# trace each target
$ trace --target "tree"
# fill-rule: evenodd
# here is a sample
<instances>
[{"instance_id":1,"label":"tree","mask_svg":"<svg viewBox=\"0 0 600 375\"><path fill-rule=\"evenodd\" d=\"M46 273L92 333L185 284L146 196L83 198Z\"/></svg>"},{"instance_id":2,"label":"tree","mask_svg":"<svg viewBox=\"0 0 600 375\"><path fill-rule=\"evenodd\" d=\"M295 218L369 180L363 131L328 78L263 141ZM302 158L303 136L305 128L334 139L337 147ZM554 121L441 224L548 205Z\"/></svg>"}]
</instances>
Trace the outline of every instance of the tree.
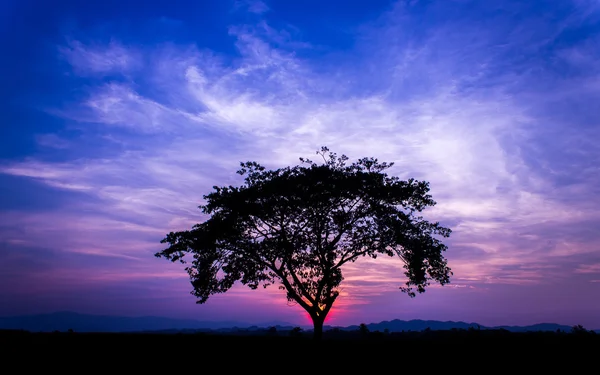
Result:
<instances>
[{"instance_id":1,"label":"tree","mask_svg":"<svg viewBox=\"0 0 600 375\"><path fill-rule=\"evenodd\" d=\"M301 337L302 335L303 329L300 327L294 327L289 333L290 336L295 337Z\"/></svg>"},{"instance_id":2,"label":"tree","mask_svg":"<svg viewBox=\"0 0 600 375\"><path fill-rule=\"evenodd\" d=\"M574 325L576 326L572 326L571 331L572 334L577 334L579 335L586 334L594 331L589 331L586 329L581 325Z\"/></svg>"},{"instance_id":3,"label":"tree","mask_svg":"<svg viewBox=\"0 0 600 375\"><path fill-rule=\"evenodd\" d=\"M204 196L206 203L198 207L211 218L185 231L171 232L161 242L170 246L154 255L190 265L186 267L198 303L205 303L211 295L226 292L238 281L252 289L278 284L280 289L285 290L288 301L296 303L308 312L313 322L315 339L321 339L324 320L338 297L343 266L365 256L373 258L382 255L401 258L407 282L399 289L412 297L421 292L433 281L443 285L449 283L452 273L442 253L448 249L436 236L448 237L452 231L417 215L425 208L437 204L429 194L429 183L413 179L403 180L383 172L394 165L373 158L363 158L349 165L347 155L338 156L324 147L316 153L325 161L320 164L300 157L301 165L270 170L255 162L243 162L237 173L245 177L242 186L213 187L214 191ZM189 264L188 253L193 258Z\"/></svg>"},{"instance_id":4,"label":"tree","mask_svg":"<svg viewBox=\"0 0 600 375\"><path fill-rule=\"evenodd\" d=\"M360 332L361 336L366 337L371 332L365 323L361 323L358 330Z\"/></svg>"}]
</instances>

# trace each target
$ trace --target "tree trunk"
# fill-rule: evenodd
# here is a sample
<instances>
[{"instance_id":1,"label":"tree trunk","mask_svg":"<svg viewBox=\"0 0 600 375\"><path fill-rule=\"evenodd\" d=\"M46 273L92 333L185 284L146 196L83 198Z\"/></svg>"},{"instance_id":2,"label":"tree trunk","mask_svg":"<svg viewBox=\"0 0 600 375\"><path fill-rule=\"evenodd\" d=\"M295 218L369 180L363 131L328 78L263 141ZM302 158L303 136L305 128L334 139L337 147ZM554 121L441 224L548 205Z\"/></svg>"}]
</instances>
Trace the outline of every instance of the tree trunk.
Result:
<instances>
[{"instance_id":1,"label":"tree trunk","mask_svg":"<svg viewBox=\"0 0 600 375\"><path fill-rule=\"evenodd\" d=\"M324 319L321 318L316 316L312 317L314 327L313 336L314 341L319 341L322 339L323 329Z\"/></svg>"}]
</instances>

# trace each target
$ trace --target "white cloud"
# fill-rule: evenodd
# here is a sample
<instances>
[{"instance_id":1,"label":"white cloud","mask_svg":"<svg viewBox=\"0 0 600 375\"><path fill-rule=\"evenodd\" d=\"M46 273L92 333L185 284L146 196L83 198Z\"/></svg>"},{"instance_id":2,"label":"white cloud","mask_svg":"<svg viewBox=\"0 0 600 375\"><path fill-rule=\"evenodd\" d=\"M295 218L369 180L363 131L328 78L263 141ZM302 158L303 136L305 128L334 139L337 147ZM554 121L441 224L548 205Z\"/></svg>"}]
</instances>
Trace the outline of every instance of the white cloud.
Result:
<instances>
[{"instance_id":1,"label":"white cloud","mask_svg":"<svg viewBox=\"0 0 600 375\"><path fill-rule=\"evenodd\" d=\"M60 113L71 119L99 124L99 132L115 137L113 130L121 126L129 131L122 152L101 158L81 158L60 163L33 159L1 165L0 172L39 179L52 186L85 192L103 201L92 208L103 215L116 214L120 221L96 216L88 228L113 228L140 220L145 224L127 229L156 233L186 228L200 217L196 207L213 185L235 184L241 180L234 172L240 161L255 160L273 168L296 163L301 156L311 157L324 144L335 152L347 154L351 159L369 156L396 163L393 174L428 180L438 205L428 213L431 218L457 222L454 237L457 245L480 247L485 253L483 261L457 260L455 275L463 280L505 283L539 283L541 272L528 269L514 270L501 277L503 267L536 263L537 259L519 247L539 240L519 237L519 245L513 240L526 225L598 218L593 209L582 205L561 203L548 192L554 186L532 172L521 151L526 147L536 126L519 100L503 92L502 88L464 89L461 84L472 84L486 70L465 71L460 55L474 46L454 43L461 35L453 35L436 60L430 53L444 43L444 33L438 33L418 51L409 44L400 44L377 55L348 52L345 60L355 61L356 67L347 72L348 65L318 70L319 61L304 60L273 46L273 30L263 39L249 27L230 28L240 54L238 59L227 63L214 54L191 47L162 46L145 50L143 55L116 42L88 47L77 41L61 49L78 74L132 73L132 81L155 85L159 95L147 96L134 84L111 82L92 87L88 99ZM350 83L355 72L364 66L376 66L372 84L364 91ZM383 268L384 272L363 280L379 283L395 281L396 267ZM134 66L142 59L151 63L152 77L134 75ZM574 252L559 244L549 252L555 256L568 256ZM121 251L118 243L109 243L99 251L110 253ZM429 78L411 94L407 82L419 82L421 77ZM388 44L385 33L373 42L376 49ZM140 246L129 246L127 256L142 250ZM352 266L349 271L349 290L353 289ZM64 232L72 230L64 223Z\"/></svg>"},{"instance_id":2,"label":"white cloud","mask_svg":"<svg viewBox=\"0 0 600 375\"><path fill-rule=\"evenodd\" d=\"M71 64L76 73L83 75L98 74L102 75L115 73L122 74L126 73L140 66L140 56L129 47L127 48L115 41L111 41L106 45L85 45L79 41L74 40L69 42L67 46L61 46L59 49L60 54Z\"/></svg>"}]
</instances>

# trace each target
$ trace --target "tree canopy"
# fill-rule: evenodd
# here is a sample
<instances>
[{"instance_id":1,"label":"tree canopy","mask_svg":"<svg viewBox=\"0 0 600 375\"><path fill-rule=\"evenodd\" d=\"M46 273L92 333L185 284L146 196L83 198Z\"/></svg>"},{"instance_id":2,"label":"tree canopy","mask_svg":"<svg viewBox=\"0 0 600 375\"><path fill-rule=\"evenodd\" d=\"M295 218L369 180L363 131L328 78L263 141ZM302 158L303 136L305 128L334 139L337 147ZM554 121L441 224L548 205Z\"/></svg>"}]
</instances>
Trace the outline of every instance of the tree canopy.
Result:
<instances>
[{"instance_id":1,"label":"tree canopy","mask_svg":"<svg viewBox=\"0 0 600 375\"><path fill-rule=\"evenodd\" d=\"M429 194L429 183L413 179L403 180L383 172L394 165L371 158L363 158L349 165L347 155L338 156L324 147L317 153L324 159L322 164L300 157L301 165L269 170L256 162L243 162L237 173L245 177L242 186L213 187L213 191L204 196L206 203L198 208L211 217L188 230L169 233L161 242L170 246L154 255L188 264L186 268L198 303L205 303L211 295L226 292L238 281L254 289L276 284L287 293L288 300L296 303L306 310L313 320L315 337L320 339L324 320L339 295L339 286L343 280L342 269L344 265L366 256L374 258L381 255L401 258L407 282L399 288L412 297L423 292L432 281L443 285L449 283L452 273L443 254L448 248L435 236L448 237L452 230L426 220L418 214L425 208L437 204ZM186 258L187 254L193 255L191 261Z\"/></svg>"}]
</instances>

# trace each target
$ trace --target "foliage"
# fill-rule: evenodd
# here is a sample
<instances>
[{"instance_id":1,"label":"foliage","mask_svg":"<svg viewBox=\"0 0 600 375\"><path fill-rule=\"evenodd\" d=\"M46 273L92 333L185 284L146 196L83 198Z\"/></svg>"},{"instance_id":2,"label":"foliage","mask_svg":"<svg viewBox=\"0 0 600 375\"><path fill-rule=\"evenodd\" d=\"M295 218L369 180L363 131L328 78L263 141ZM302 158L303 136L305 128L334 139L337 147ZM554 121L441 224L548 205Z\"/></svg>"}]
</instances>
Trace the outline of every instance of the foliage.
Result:
<instances>
[{"instance_id":1,"label":"foliage","mask_svg":"<svg viewBox=\"0 0 600 375\"><path fill-rule=\"evenodd\" d=\"M571 332L571 333L580 335L587 334L595 334L595 332L594 331L585 329L582 325L576 325L572 327Z\"/></svg>"},{"instance_id":2,"label":"foliage","mask_svg":"<svg viewBox=\"0 0 600 375\"><path fill-rule=\"evenodd\" d=\"M361 323L358 330L362 336L366 336L371 332L365 323Z\"/></svg>"},{"instance_id":3,"label":"foliage","mask_svg":"<svg viewBox=\"0 0 600 375\"><path fill-rule=\"evenodd\" d=\"M241 186L213 187L214 191L204 196L206 203L199 208L211 218L189 230L170 233L161 241L170 245L155 256L187 263L186 254L194 257L186 268L198 303L205 303L211 295L225 292L238 281L254 289L276 284L287 293L288 300L297 303L309 313L315 324L315 332L321 331L323 322L339 294L343 266L362 257L395 256L402 260L407 281L400 289L412 297L423 292L430 281L447 284L452 273L442 253L448 248L434 236L448 237L452 231L417 215L426 207L435 205L427 182L388 176L384 171L394 165L366 157L348 165L345 154L339 157L324 147L318 153L325 162L320 164L301 158L298 166L269 170L255 162L242 163L238 173L246 178Z\"/></svg>"},{"instance_id":4,"label":"foliage","mask_svg":"<svg viewBox=\"0 0 600 375\"><path fill-rule=\"evenodd\" d=\"M289 335L293 337L301 337L302 335L303 329L300 327L294 327L291 331L290 329Z\"/></svg>"}]
</instances>

